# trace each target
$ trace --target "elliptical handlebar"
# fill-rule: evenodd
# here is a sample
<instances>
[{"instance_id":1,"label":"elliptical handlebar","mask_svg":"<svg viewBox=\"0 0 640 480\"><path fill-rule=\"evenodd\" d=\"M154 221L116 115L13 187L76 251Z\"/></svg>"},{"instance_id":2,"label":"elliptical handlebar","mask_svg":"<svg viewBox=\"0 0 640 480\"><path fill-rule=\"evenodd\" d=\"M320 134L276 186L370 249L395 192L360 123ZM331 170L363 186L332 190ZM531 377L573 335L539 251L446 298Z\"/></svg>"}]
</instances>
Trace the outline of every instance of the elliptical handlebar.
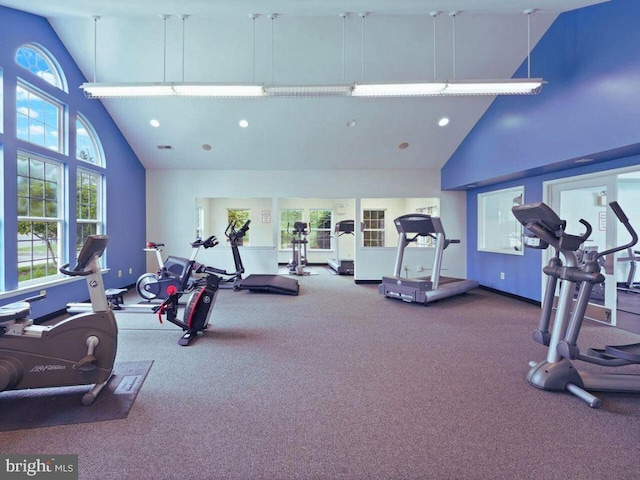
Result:
<instances>
[{"instance_id":1,"label":"elliptical handlebar","mask_svg":"<svg viewBox=\"0 0 640 480\"><path fill-rule=\"evenodd\" d=\"M596 260L607 255L630 248L637 244L638 240L638 236L636 231L631 225L627 216L620 206L617 201L609 202L609 206L610 206L618 219L625 227L631 237L631 241L626 244L615 247L604 251L597 254L593 259Z\"/></svg>"},{"instance_id":2,"label":"elliptical handlebar","mask_svg":"<svg viewBox=\"0 0 640 480\"><path fill-rule=\"evenodd\" d=\"M227 239L230 241L244 236L249 229L249 224L252 222L249 218L243 225L240 229L236 230L235 227L235 221L233 220L229 223L224 233Z\"/></svg>"}]
</instances>

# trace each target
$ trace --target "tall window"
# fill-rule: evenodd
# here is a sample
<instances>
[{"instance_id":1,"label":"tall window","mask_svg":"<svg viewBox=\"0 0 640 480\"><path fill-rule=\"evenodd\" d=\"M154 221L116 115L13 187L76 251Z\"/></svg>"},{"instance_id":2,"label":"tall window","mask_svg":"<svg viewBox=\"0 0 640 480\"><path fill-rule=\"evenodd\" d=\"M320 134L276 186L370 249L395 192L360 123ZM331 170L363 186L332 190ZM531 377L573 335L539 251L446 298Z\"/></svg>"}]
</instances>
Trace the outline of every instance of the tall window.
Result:
<instances>
[{"instance_id":1,"label":"tall window","mask_svg":"<svg viewBox=\"0 0 640 480\"><path fill-rule=\"evenodd\" d=\"M292 249L292 244L291 242L292 238L291 232L296 221L302 221L302 215L303 213L301 209L283 209L280 213L280 250Z\"/></svg>"},{"instance_id":2,"label":"tall window","mask_svg":"<svg viewBox=\"0 0 640 480\"><path fill-rule=\"evenodd\" d=\"M58 152L62 151L62 140L63 136L62 125L62 118L63 108L61 104L30 87L23 83L18 83L16 90L17 130L17 138Z\"/></svg>"},{"instance_id":3,"label":"tall window","mask_svg":"<svg viewBox=\"0 0 640 480\"><path fill-rule=\"evenodd\" d=\"M61 240L64 210L62 200L63 187L62 180L62 164L23 154L18 154L18 199L18 224L17 241L19 282L56 275L61 254Z\"/></svg>"},{"instance_id":4,"label":"tall window","mask_svg":"<svg viewBox=\"0 0 640 480\"><path fill-rule=\"evenodd\" d=\"M65 80L60 69L56 64L51 55L42 47L32 44L26 44L18 48L15 59L16 63L47 82L52 85L62 90L67 91Z\"/></svg>"},{"instance_id":5,"label":"tall window","mask_svg":"<svg viewBox=\"0 0 640 480\"><path fill-rule=\"evenodd\" d=\"M363 210L363 217L364 226L363 235L363 247L381 247L385 246L385 210Z\"/></svg>"},{"instance_id":6,"label":"tall window","mask_svg":"<svg viewBox=\"0 0 640 480\"><path fill-rule=\"evenodd\" d=\"M88 236L102 233L102 176L94 173L79 169L77 174L76 191L76 235L76 251L79 252Z\"/></svg>"},{"instance_id":7,"label":"tall window","mask_svg":"<svg viewBox=\"0 0 640 480\"><path fill-rule=\"evenodd\" d=\"M310 211L309 234L308 236L309 244L310 249L320 249L327 250L331 248L331 235L332 211L324 209L311 209Z\"/></svg>"},{"instance_id":8,"label":"tall window","mask_svg":"<svg viewBox=\"0 0 640 480\"><path fill-rule=\"evenodd\" d=\"M90 125L89 122L80 115L78 115L76 122L76 159L100 166L103 166L102 157L97 137Z\"/></svg>"},{"instance_id":9,"label":"tall window","mask_svg":"<svg viewBox=\"0 0 640 480\"><path fill-rule=\"evenodd\" d=\"M227 222L229 223L233 222L235 228L239 228L243 226L250 218L250 209L227 209L228 214L228 218ZM242 239L239 238L238 245L247 245L249 242L249 231L247 231Z\"/></svg>"}]
</instances>

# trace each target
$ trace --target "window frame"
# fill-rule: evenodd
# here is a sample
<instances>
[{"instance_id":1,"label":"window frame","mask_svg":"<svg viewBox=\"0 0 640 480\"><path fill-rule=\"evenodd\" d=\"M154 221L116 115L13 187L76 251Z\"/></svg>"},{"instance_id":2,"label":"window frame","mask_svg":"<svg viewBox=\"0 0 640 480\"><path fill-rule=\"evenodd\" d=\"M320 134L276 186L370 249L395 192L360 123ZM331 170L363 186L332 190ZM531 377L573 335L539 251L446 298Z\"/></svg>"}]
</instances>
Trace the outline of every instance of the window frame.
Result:
<instances>
[{"instance_id":1,"label":"window frame","mask_svg":"<svg viewBox=\"0 0 640 480\"><path fill-rule=\"evenodd\" d=\"M76 223L76 243L75 250L78 254L86 238L85 231L80 227L88 225L95 225L95 229L86 235L96 234L101 235L104 231L104 199L103 195L104 189L104 176L97 172L84 168L78 167L76 171L76 213L75 217ZM84 218L81 215L81 206L92 205L81 202L82 192L83 194L82 181L82 177L92 177L95 181L96 190L95 195L95 218Z\"/></svg>"},{"instance_id":2,"label":"window frame","mask_svg":"<svg viewBox=\"0 0 640 480\"><path fill-rule=\"evenodd\" d=\"M515 205L523 203L525 192L524 185L507 188L477 194L477 251L484 252L520 256L524 255L523 236L523 227L512 214L511 208Z\"/></svg>"},{"instance_id":3,"label":"window frame","mask_svg":"<svg viewBox=\"0 0 640 480\"><path fill-rule=\"evenodd\" d=\"M16 85L16 103L15 107L16 117L16 138L21 141L47 149L60 154L66 154L64 146L65 145L66 131L64 122L66 106L59 100L43 92L31 84L19 78ZM37 121L37 116L31 114L31 97L35 97L44 104L52 106L56 112L57 129L55 135L57 139L55 149L47 144L47 127L49 126L46 120L41 121ZM43 138L43 142L35 142L30 130L41 125L44 131ZM21 112L21 108L18 104L21 96L19 89L25 90L27 97L27 113ZM20 135L21 118L25 118L27 123L26 127L27 133L26 138ZM47 117L45 109L45 118Z\"/></svg>"},{"instance_id":4,"label":"window frame","mask_svg":"<svg viewBox=\"0 0 640 480\"><path fill-rule=\"evenodd\" d=\"M228 224L234 221L234 226L236 229L241 227L250 219L251 213L251 208L227 208L227 224ZM238 245L244 246L248 246L250 242L250 229L244 235L244 236L238 239Z\"/></svg>"},{"instance_id":5,"label":"window frame","mask_svg":"<svg viewBox=\"0 0 640 480\"><path fill-rule=\"evenodd\" d=\"M47 83L67 93L68 93L68 87L64 73L52 54L42 46L35 43L26 43L17 48L14 60L17 65L33 74ZM21 51L30 50L38 59L38 57L47 65L48 71L37 67L37 62L33 65L28 65L20 60ZM56 81L50 81L51 76ZM26 54L21 57L26 59Z\"/></svg>"},{"instance_id":6,"label":"window frame","mask_svg":"<svg viewBox=\"0 0 640 480\"><path fill-rule=\"evenodd\" d=\"M22 159L28 160L28 176L20 175L20 166L17 171L16 180L19 184L21 178L28 178L27 185L28 193L27 197L28 210L26 215L20 215L20 186L17 191L18 208L17 215L18 228L16 232L17 268L18 275L17 283L20 288L42 283L62 277L57 269L65 262L64 256L66 240L64 227L65 223L65 199L66 195L65 172L65 167L64 163L38 155L19 150L16 157L16 164ZM56 253L52 252L47 244L45 257L46 265L45 270L49 269L49 252L51 252L56 273L33 277L34 265L40 260L34 257L34 244L38 241L33 238L20 241L20 222L45 223L51 223L56 224L57 232L55 240L56 246ZM31 215L30 208L31 200L37 198L31 196L31 180L42 180L45 185L47 181L46 164L57 168L56 183L57 189L55 198L56 208L56 217L46 215L41 216ZM40 179L31 174L31 161L43 163L44 178ZM30 248L29 261L20 261L21 245L27 242L31 244ZM30 274L28 279L21 280L20 269L25 264L30 265ZM46 191L43 189L43 208L46 209Z\"/></svg>"},{"instance_id":7,"label":"window frame","mask_svg":"<svg viewBox=\"0 0 640 480\"><path fill-rule=\"evenodd\" d=\"M309 232L307 237L309 242L309 250L323 251L327 251L332 249L331 241L332 235L333 209L324 208L309 208ZM328 227L324 228L319 228L315 225L317 219L314 219L314 212L329 212L328 223ZM327 238L323 241L327 243L326 249L318 246L319 243L318 238L323 232Z\"/></svg>"},{"instance_id":8,"label":"window frame","mask_svg":"<svg viewBox=\"0 0 640 480\"><path fill-rule=\"evenodd\" d=\"M291 241L291 236L290 229L293 227L292 222L303 221L304 209L300 208L284 208L280 210L279 241L279 250L284 251L292 249L293 245ZM293 218L288 217L289 213L295 214L299 214L299 218ZM284 224L285 211L287 213L287 224ZM286 237L286 243L284 242Z\"/></svg>"},{"instance_id":9,"label":"window frame","mask_svg":"<svg viewBox=\"0 0 640 480\"><path fill-rule=\"evenodd\" d=\"M75 134L76 136L76 147L75 158L80 161L93 165L104 168L104 156L102 150L101 143L98 136L90 122L79 111L76 116ZM81 129L86 132L86 137L91 144L96 157L95 161L91 161L91 159L84 158L79 154L83 151L79 149L80 145L78 130L79 132L78 124L80 124Z\"/></svg>"},{"instance_id":10,"label":"window frame","mask_svg":"<svg viewBox=\"0 0 640 480\"><path fill-rule=\"evenodd\" d=\"M381 209L377 208L375 209L363 209L362 214L363 227L362 234L362 243L364 248L375 248L384 247L386 244L386 235L385 231L386 223L386 209ZM370 214L374 212L381 213L383 217L374 219L371 218L367 218L367 214ZM376 244L374 245L370 244L374 239L367 237L374 232L382 237L375 240ZM382 219L382 226L377 226L376 228L372 228L369 223L374 220L379 222Z\"/></svg>"}]
</instances>

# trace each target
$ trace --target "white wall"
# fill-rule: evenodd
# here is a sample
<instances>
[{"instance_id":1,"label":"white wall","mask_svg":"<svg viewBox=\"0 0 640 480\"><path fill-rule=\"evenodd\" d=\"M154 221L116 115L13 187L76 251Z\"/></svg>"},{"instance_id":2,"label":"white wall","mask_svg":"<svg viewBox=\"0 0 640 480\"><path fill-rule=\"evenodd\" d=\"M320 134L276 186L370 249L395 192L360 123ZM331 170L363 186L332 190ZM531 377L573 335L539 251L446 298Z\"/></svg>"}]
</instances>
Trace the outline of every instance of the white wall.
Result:
<instances>
[{"instance_id":1,"label":"white wall","mask_svg":"<svg viewBox=\"0 0 640 480\"><path fill-rule=\"evenodd\" d=\"M165 254L188 256L195 232L196 217L195 212L196 198L271 198L272 223L277 220L272 213L280 211L279 199L292 198L321 198L334 199L355 198L356 223L360 221L361 199L386 198L413 198L440 197L440 214L448 237L461 239L460 252L445 252L443 268L448 276L464 277L466 273L466 256L463 252L466 244L466 196L464 192L440 192L440 170L413 169L409 170L362 170L254 171L180 170L148 170L146 175L147 209L147 239L165 243ZM356 249L356 280L376 280L393 273L394 246L383 249L369 249L365 257L358 257L363 249ZM256 252L249 252L254 247L244 247L241 252L248 273L273 273L277 272L278 248L274 247L256 247ZM199 260L217 267L232 266L231 253L225 248L218 247L201 253ZM153 259L149 259L149 269L154 270ZM356 228L356 242L362 241ZM386 258L390 255L386 250L391 250L391 262Z\"/></svg>"}]
</instances>

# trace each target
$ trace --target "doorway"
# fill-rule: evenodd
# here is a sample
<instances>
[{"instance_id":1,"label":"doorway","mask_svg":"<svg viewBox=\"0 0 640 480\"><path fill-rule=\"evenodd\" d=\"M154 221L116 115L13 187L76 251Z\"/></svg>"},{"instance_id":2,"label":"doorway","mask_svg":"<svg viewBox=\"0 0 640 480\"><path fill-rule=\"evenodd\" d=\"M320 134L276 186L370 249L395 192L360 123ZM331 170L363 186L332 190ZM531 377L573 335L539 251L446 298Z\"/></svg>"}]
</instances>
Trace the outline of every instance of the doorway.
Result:
<instances>
[{"instance_id":1,"label":"doorway","mask_svg":"<svg viewBox=\"0 0 640 480\"><path fill-rule=\"evenodd\" d=\"M629 235L608 205L612 201L617 200L635 229L640 230L640 170L621 170L604 172L594 175L574 177L548 183L546 191L547 202L567 224L567 233L580 234L584 232L584 228L579 222L580 218L586 220L592 227L592 233L588 240L581 246L578 257L586 257L629 241ZM601 263L601 272L605 277L605 282L594 287L586 317L640 334L640 262L640 248L637 244L634 248L603 257ZM552 252L548 252L544 261L549 261Z\"/></svg>"}]
</instances>

